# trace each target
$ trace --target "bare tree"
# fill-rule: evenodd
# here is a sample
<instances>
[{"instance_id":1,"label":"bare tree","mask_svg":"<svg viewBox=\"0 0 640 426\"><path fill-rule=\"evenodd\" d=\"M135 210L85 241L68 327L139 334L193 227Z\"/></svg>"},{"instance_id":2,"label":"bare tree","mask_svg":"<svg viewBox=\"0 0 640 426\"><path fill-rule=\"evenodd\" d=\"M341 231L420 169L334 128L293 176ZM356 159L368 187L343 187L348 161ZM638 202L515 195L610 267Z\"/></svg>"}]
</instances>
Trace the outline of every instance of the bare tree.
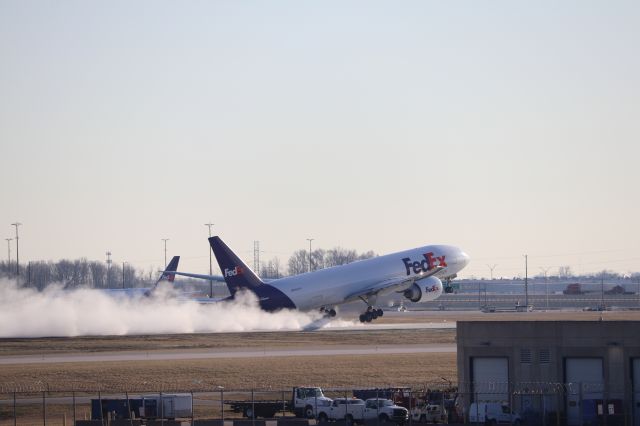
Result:
<instances>
[{"instance_id":1,"label":"bare tree","mask_svg":"<svg viewBox=\"0 0 640 426\"><path fill-rule=\"evenodd\" d=\"M65 259L58 261L55 267L55 281L62 283L66 287L72 287L73 279L74 278L75 266L73 262Z\"/></svg>"},{"instance_id":2,"label":"bare tree","mask_svg":"<svg viewBox=\"0 0 640 426\"><path fill-rule=\"evenodd\" d=\"M309 252L303 249L297 251L289 258L288 265L288 271L290 275L296 275L309 271Z\"/></svg>"},{"instance_id":3,"label":"bare tree","mask_svg":"<svg viewBox=\"0 0 640 426\"><path fill-rule=\"evenodd\" d=\"M313 251L312 250L311 263L311 270L325 269L325 250L321 249L317 249Z\"/></svg>"},{"instance_id":4,"label":"bare tree","mask_svg":"<svg viewBox=\"0 0 640 426\"><path fill-rule=\"evenodd\" d=\"M372 258L377 256L378 255L374 252L370 250L366 252L361 254L358 256L358 260L362 260Z\"/></svg>"},{"instance_id":5,"label":"bare tree","mask_svg":"<svg viewBox=\"0 0 640 426\"><path fill-rule=\"evenodd\" d=\"M572 275L571 267L566 265L565 266L561 266L559 267L558 276L561 278L566 279L572 277L573 273Z\"/></svg>"},{"instance_id":6,"label":"bare tree","mask_svg":"<svg viewBox=\"0 0 640 426\"><path fill-rule=\"evenodd\" d=\"M327 251L325 262L327 267L331 267L350 263L358 259L357 251L353 250L349 250L338 247L336 247Z\"/></svg>"},{"instance_id":7,"label":"bare tree","mask_svg":"<svg viewBox=\"0 0 640 426\"><path fill-rule=\"evenodd\" d=\"M106 288L106 267L100 262L93 261L89 265L91 272L92 279L92 283L91 283L94 288Z\"/></svg>"}]
</instances>

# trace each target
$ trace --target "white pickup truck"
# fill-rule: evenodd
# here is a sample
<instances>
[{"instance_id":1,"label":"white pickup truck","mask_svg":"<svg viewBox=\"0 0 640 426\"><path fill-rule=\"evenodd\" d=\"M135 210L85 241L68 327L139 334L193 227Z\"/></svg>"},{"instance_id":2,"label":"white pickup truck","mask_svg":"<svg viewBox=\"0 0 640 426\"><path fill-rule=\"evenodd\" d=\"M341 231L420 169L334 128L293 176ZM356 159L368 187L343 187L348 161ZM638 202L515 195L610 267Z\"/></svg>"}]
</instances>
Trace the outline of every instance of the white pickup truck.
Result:
<instances>
[{"instance_id":1,"label":"white pickup truck","mask_svg":"<svg viewBox=\"0 0 640 426\"><path fill-rule=\"evenodd\" d=\"M365 401L355 398L335 398L329 407L318 407L318 421L322 423L327 421L344 419L347 425L351 425L355 423L363 423L367 420L373 420L377 419L381 422L393 422L401 425L408 421L409 417L407 408L397 406L392 400L372 398Z\"/></svg>"},{"instance_id":2,"label":"white pickup truck","mask_svg":"<svg viewBox=\"0 0 640 426\"><path fill-rule=\"evenodd\" d=\"M397 405L392 400L386 399L373 398L365 400L364 420L378 419L382 422L393 422L402 425L409 420L409 413L407 409Z\"/></svg>"},{"instance_id":3,"label":"white pickup truck","mask_svg":"<svg viewBox=\"0 0 640 426\"><path fill-rule=\"evenodd\" d=\"M352 424L360 421L363 417L365 403L363 400L355 398L335 398L329 405L317 407L318 412L317 416L318 422L323 423L337 420L344 419L346 424Z\"/></svg>"}]
</instances>

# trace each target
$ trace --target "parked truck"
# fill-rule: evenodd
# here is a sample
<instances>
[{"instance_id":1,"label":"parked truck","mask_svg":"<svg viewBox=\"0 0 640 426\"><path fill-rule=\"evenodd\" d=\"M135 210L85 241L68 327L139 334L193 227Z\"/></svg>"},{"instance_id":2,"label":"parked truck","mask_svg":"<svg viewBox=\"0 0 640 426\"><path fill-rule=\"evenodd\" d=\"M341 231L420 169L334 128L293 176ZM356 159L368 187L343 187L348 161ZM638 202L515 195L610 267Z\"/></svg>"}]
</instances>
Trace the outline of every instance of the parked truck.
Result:
<instances>
[{"instance_id":1,"label":"parked truck","mask_svg":"<svg viewBox=\"0 0 640 426\"><path fill-rule=\"evenodd\" d=\"M397 405L392 400L386 399L372 398L365 401L358 398L335 398L329 407L318 408L318 422L323 422L339 420L344 420L345 425L362 424L369 420L374 420L378 419L381 423L392 422L402 425L409 420L408 409Z\"/></svg>"},{"instance_id":2,"label":"parked truck","mask_svg":"<svg viewBox=\"0 0 640 426\"><path fill-rule=\"evenodd\" d=\"M274 417L277 412L292 412L298 417L315 418L319 408L327 407L331 404L332 400L324 396L321 388L317 387L294 387L292 391L292 395L290 400L257 400L253 401L249 400L225 400L224 403L230 406L231 410L238 413L242 413L244 417L253 418L259 417L268 418Z\"/></svg>"},{"instance_id":3,"label":"parked truck","mask_svg":"<svg viewBox=\"0 0 640 426\"><path fill-rule=\"evenodd\" d=\"M344 419L346 424L352 424L362 419L364 414L365 401L357 398L336 398L328 405L318 406L317 417L319 423Z\"/></svg>"}]
</instances>

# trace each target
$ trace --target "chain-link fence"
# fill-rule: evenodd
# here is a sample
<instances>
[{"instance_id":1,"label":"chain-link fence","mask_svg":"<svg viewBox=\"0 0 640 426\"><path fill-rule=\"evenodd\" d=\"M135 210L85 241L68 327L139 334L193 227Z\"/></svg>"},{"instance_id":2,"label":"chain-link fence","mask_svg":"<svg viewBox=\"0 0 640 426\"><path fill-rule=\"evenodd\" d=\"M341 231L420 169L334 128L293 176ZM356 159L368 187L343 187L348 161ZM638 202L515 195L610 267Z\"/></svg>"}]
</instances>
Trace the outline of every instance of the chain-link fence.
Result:
<instances>
[{"instance_id":1,"label":"chain-link fence","mask_svg":"<svg viewBox=\"0 0 640 426\"><path fill-rule=\"evenodd\" d=\"M373 388L356 386L336 389L303 388L283 389L229 389L213 386L207 390L200 386L193 390L164 388L130 389L56 389L52 384L36 383L8 388L11 384L4 383L0 389L0 426L22 425L81 426L195 425L206 426L262 426L266 424L298 426L329 422L337 426L362 423L370 426L400 424L412 425L429 423L456 424L482 423L534 425L639 425L637 403L631 395L626 400L624 394L604 395L602 383L472 383L455 386L440 382L416 387Z\"/></svg>"}]
</instances>

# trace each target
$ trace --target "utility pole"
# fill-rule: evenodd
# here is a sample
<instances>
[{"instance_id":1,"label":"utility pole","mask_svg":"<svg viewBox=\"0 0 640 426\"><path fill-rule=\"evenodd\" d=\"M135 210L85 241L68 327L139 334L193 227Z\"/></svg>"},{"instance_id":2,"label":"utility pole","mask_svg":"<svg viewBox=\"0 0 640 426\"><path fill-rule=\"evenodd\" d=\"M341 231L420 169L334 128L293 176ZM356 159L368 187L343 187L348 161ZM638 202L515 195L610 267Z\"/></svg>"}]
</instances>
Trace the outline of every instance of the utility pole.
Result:
<instances>
[{"instance_id":1,"label":"utility pole","mask_svg":"<svg viewBox=\"0 0 640 426\"><path fill-rule=\"evenodd\" d=\"M497 265L498 264L494 264L492 265L487 265L490 270L490 279L493 280L493 272L495 268Z\"/></svg>"},{"instance_id":2,"label":"utility pole","mask_svg":"<svg viewBox=\"0 0 640 426\"><path fill-rule=\"evenodd\" d=\"M546 309L548 312L549 308L549 302L548 283L548 271L552 268L546 268L540 267L540 269L543 273L545 278L545 287L546 305Z\"/></svg>"},{"instance_id":3,"label":"utility pole","mask_svg":"<svg viewBox=\"0 0 640 426\"><path fill-rule=\"evenodd\" d=\"M167 238L163 238L165 239L161 239L164 243L164 264L166 268L167 262L167 242L169 239Z\"/></svg>"},{"instance_id":4,"label":"utility pole","mask_svg":"<svg viewBox=\"0 0 640 426\"><path fill-rule=\"evenodd\" d=\"M605 271L603 270L601 274L601 310L603 311L605 310L604 295L604 281Z\"/></svg>"},{"instance_id":5,"label":"utility pole","mask_svg":"<svg viewBox=\"0 0 640 426\"><path fill-rule=\"evenodd\" d=\"M212 250L209 244L207 244L208 248L209 258L209 275L212 276ZM209 221L209 223L207 223L203 224L208 227L209 233L209 238L211 238L212 234L211 229L214 224ZM213 296L212 285L213 287L213 282L210 278L209 280L210 288L209 297L212 298Z\"/></svg>"},{"instance_id":6,"label":"utility pole","mask_svg":"<svg viewBox=\"0 0 640 426\"><path fill-rule=\"evenodd\" d=\"M10 241L14 240L11 238L5 238L5 239L7 242L8 254L7 269L10 269L10 257L11 253L10 246Z\"/></svg>"},{"instance_id":7,"label":"utility pole","mask_svg":"<svg viewBox=\"0 0 640 426\"><path fill-rule=\"evenodd\" d=\"M528 299L528 255L526 254L524 255L525 261L525 303L526 309L527 311L529 306Z\"/></svg>"},{"instance_id":8,"label":"utility pole","mask_svg":"<svg viewBox=\"0 0 640 426\"><path fill-rule=\"evenodd\" d=\"M106 261L107 265L107 288L110 288L110 273L112 261L111 258L112 253L109 250L105 253L107 257Z\"/></svg>"},{"instance_id":9,"label":"utility pole","mask_svg":"<svg viewBox=\"0 0 640 426\"><path fill-rule=\"evenodd\" d=\"M16 222L10 225L15 226L16 236L15 234L16 246L16 276L20 276L19 263L19 238L18 227L22 225L22 224L16 221Z\"/></svg>"},{"instance_id":10,"label":"utility pole","mask_svg":"<svg viewBox=\"0 0 640 426\"><path fill-rule=\"evenodd\" d=\"M314 239L312 238L307 238L307 241L309 241L309 272L313 271L312 270L312 246L311 244Z\"/></svg>"}]
</instances>

